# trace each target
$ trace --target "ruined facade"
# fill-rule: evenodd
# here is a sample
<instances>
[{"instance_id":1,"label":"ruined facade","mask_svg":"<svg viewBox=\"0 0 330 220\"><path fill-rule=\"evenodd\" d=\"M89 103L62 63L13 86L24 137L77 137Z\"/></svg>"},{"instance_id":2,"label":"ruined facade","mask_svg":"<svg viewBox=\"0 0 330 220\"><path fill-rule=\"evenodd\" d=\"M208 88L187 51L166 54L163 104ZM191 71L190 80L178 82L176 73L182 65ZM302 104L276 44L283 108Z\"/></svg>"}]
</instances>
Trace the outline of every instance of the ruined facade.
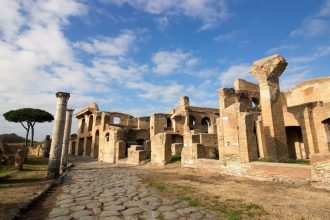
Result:
<instances>
[{"instance_id":1,"label":"ruined facade","mask_svg":"<svg viewBox=\"0 0 330 220\"><path fill-rule=\"evenodd\" d=\"M282 56L274 55L254 62L250 69L251 74L257 79L257 84L239 78L234 83L234 88L222 88L218 90L219 100L219 109L206 108L191 106L188 97L184 96L180 98L179 105L167 113L156 113L149 116L136 118L128 114L116 112L107 112L99 111L97 104L93 103L76 114L79 124L77 135L72 137L69 146L69 155L89 156L105 162L116 163L140 164L144 160L156 165L164 165L170 162L173 155L181 155L181 166L219 171L230 174L260 177L264 174L278 181L274 174L283 172L285 177L290 171L295 178L311 179L311 167L289 166L283 163L261 163L256 161L281 162L287 162L297 160L309 160L311 165L323 160L322 165L315 165L314 179L323 179L323 173L322 167L327 167L330 160L330 77L308 80L287 91L281 91L279 81L288 64Z\"/></svg>"},{"instance_id":2,"label":"ruined facade","mask_svg":"<svg viewBox=\"0 0 330 220\"><path fill-rule=\"evenodd\" d=\"M192 133L198 136L201 142L217 151L216 118L220 117L218 109L202 108L190 106L188 97L181 97L179 105L168 113L157 113L147 117L140 117L136 118L127 114L116 112L103 112L99 111L97 104L94 103L78 112L75 117L79 120L77 136L71 138L69 150L69 154L80 156L91 156L105 162L116 163L125 158L127 163L139 163L143 159L150 157L152 163L165 165L171 161L172 154L180 154L183 148L183 135Z\"/></svg>"}]
</instances>

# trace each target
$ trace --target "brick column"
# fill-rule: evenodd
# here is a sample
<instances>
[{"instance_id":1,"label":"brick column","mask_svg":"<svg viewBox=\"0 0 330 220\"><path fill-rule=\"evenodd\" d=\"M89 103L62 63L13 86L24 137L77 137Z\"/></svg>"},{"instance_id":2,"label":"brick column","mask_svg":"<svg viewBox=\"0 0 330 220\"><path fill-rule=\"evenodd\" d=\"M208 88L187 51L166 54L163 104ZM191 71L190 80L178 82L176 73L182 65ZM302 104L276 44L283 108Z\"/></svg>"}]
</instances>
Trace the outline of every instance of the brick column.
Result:
<instances>
[{"instance_id":1,"label":"brick column","mask_svg":"<svg viewBox=\"0 0 330 220\"><path fill-rule=\"evenodd\" d=\"M288 160L288 151L284 120L281 99L280 95L279 78L285 69L287 65L287 63L283 57L279 55L274 55L254 62L250 70L250 71L259 82L260 94L260 101L262 113L263 127L265 140L266 144L264 153L266 158L273 161L283 161Z\"/></svg>"},{"instance_id":2,"label":"brick column","mask_svg":"<svg viewBox=\"0 0 330 220\"><path fill-rule=\"evenodd\" d=\"M47 177L51 179L53 179L59 176L60 168L60 162L62 149L64 130L65 123L65 119L67 107L67 103L70 96L70 94L68 93L62 92L58 92L56 93L57 101L54 124L52 136L52 140L51 144L49 160L48 169L48 173Z\"/></svg>"}]
</instances>

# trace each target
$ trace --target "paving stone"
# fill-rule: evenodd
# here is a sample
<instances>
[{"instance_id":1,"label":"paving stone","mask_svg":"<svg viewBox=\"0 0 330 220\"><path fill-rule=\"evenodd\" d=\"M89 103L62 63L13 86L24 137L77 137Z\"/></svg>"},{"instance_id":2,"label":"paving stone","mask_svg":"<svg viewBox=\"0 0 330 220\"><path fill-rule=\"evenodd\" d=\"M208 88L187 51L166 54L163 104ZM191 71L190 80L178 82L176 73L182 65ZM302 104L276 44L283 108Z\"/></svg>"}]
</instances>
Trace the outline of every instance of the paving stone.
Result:
<instances>
[{"instance_id":1,"label":"paving stone","mask_svg":"<svg viewBox=\"0 0 330 220\"><path fill-rule=\"evenodd\" d=\"M119 216L120 214L120 212L116 211L102 211L100 217L106 217L115 216Z\"/></svg>"},{"instance_id":2,"label":"paving stone","mask_svg":"<svg viewBox=\"0 0 330 220\"><path fill-rule=\"evenodd\" d=\"M194 220L199 220L203 219L203 215L201 213L195 212L193 214L192 212L189 216L189 219Z\"/></svg>"},{"instance_id":3,"label":"paving stone","mask_svg":"<svg viewBox=\"0 0 330 220\"><path fill-rule=\"evenodd\" d=\"M65 208L55 208L49 213L49 217L54 218L52 217L64 216L69 214L69 209Z\"/></svg>"},{"instance_id":4,"label":"paving stone","mask_svg":"<svg viewBox=\"0 0 330 220\"><path fill-rule=\"evenodd\" d=\"M77 211L83 210L87 208L86 207L85 205L77 205L79 206L70 207L70 210L74 212Z\"/></svg>"},{"instance_id":5,"label":"paving stone","mask_svg":"<svg viewBox=\"0 0 330 220\"><path fill-rule=\"evenodd\" d=\"M100 208L102 204L100 202L96 201L92 202L94 203L90 203L86 205L88 209L89 208L91 209L94 208Z\"/></svg>"},{"instance_id":6,"label":"paving stone","mask_svg":"<svg viewBox=\"0 0 330 220\"><path fill-rule=\"evenodd\" d=\"M111 205L109 206L104 206L104 210L111 211L121 211L127 208L125 207L127 206L119 205Z\"/></svg>"},{"instance_id":7,"label":"paving stone","mask_svg":"<svg viewBox=\"0 0 330 220\"><path fill-rule=\"evenodd\" d=\"M137 208L133 207L135 208L130 208L126 210L125 210L121 213L125 216L130 216L141 213L142 211L143 213L143 210L139 208Z\"/></svg>"},{"instance_id":8,"label":"paving stone","mask_svg":"<svg viewBox=\"0 0 330 220\"><path fill-rule=\"evenodd\" d=\"M72 203L75 201L72 199L65 199L63 200L57 201L56 204L60 205L61 204L65 204Z\"/></svg>"},{"instance_id":9,"label":"paving stone","mask_svg":"<svg viewBox=\"0 0 330 220\"><path fill-rule=\"evenodd\" d=\"M77 211L70 214L70 216L71 216L77 219L83 217L88 216L92 213L88 210L79 210L81 211Z\"/></svg>"},{"instance_id":10,"label":"paving stone","mask_svg":"<svg viewBox=\"0 0 330 220\"><path fill-rule=\"evenodd\" d=\"M178 213L176 212L165 212L161 213L163 214L165 220L169 220L176 219L180 217Z\"/></svg>"},{"instance_id":11,"label":"paving stone","mask_svg":"<svg viewBox=\"0 0 330 220\"><path fill-rule=\"evenodd\" d=\"M59 216L54 218L50 218L47 220L70 220L73 218L69 216Z\"/></svg>"},{"instance_id":12,"label":"paving stone","mask_svg":"<svg viewBox=\"0 0 330 220\"><path fill-rule=\"evenodd\" d=\"M112 217L100 217L100 220L121 220L121 218L114 216L110 216Z\"/></svg>"},{"instance_id":13,"label":"paving stone","mask_svg":"<svg viewBox=\"0 0 330 220\"><path fill-rule=\"evenodd\" d=\"M187 208L189 205L190 204L186 201L182 201L174 205L175 208Z\"/></svg>"},{"instance_id":14,"label":"paving stone","mask_svg":"<svg viewBox=\"0 0 330 220\"><path fill-rule=\"evenodd\" d=\"M168 212L175 211L175 208L172 206L162 206L158 207L157 211L162 212Z\"/></svg>"}]
</instances>

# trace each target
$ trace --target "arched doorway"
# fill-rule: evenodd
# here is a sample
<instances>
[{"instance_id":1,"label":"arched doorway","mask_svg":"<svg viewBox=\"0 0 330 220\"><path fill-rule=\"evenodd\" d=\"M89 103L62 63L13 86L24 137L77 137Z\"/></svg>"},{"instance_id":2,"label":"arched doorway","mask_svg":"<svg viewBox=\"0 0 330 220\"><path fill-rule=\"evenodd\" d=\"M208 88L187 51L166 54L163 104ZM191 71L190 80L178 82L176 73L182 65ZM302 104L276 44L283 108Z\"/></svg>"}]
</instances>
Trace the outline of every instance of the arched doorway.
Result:
<instances>
[{"instance_id":1,"label":"arched doorway","mask_svg":"<svg viewBox=\"0 0 330 220\"><path fill-rule=\"evenodd\" d=\"M322 122L323 126L324 124L327 140L328 144L328 148L330 152L330 118L327 119L323 121Z\"/></svg>"},{"instance_id":2,"label":"arched doorway","mask_svg":"<svg viewBox=\"0 0 330 220\"><path fill-rule=\"evenodd\" d=\"M83 133L85 132L85 119L84 117L81 121L80 132Z\"/></svg>"},{"instance_id":3,"label":"arched doorway","mask_svg":"<svg viewBox=\"0 0 330 220\"><path fill-rule=\"evenodd\" d=\"M89 120L88 131L92 131L93 125L93 116L92 114L89 118Z\"/></svg>"},{"instance_id":4,"label":"arched doorway","mask_svg":"<svg viewBox=\"0 0 330 220\"><path fill-rule=\"evenodd\" d=\"M196 118L193 116L189 116L189 124L190 130L193 130L196 125Z\"/></svg>"},{"instance_id":5,"label":"arched doorway","mask_svg":"<svg viewBox=\"0 0 330 220\"><path fill-rule=\"evenodd\" d=\"M98 158L99 150L99 131L98 129L95 133L94 148L94 153L93 151L94 158Z\"/></svg>"},{"instance_id":6,"label":"arched doorway","mask_svg":"<svg viewBox=\"0 0 330 220\"><path fill-rule=\"evenodd\" d=\"M210 118L206 117L204 117L201 122L202 128L202 132L204 133L208 133L208 128L211 124L211 122Z\"/></svg>"}]
</instances>

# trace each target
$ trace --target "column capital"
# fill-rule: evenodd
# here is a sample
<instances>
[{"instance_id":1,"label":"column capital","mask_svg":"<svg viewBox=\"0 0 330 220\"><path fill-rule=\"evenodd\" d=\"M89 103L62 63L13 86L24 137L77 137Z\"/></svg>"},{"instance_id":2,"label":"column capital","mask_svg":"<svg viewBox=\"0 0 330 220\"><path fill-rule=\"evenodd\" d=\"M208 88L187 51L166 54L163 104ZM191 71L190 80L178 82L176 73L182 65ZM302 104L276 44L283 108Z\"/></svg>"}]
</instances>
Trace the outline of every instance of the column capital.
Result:
<instances>
[{"instance_id":1,"label":"column capital","mask_svg":"<svg viewBox=\"0 0 330 220\"><path fill-rule=\"evenodd\" d=\"M285 70L288 63L286 61L282 55L277 54L272 56L271 56L255 61L249 71L250 71L259 82L276 81L281 75L284 71Z\"/></svg>"},{"instance_id":2,"label":"column capital","mask_svg":"<svg viewBox=\"0 0 330 220\"><path fill-rule=\"evenodd\" d=\"M56 95L57 98L64 98L68 99L70 97L70 93L62 92L57 92Z\"/></svg>"},{"instance_id":3,"label":"column capital","mask_svg":"<svg viewBox=\"0 0 330 220\"><path fill-rule=\"evenodd\" d=\"M75 110L73 109L68 109L65 111L72 112Z\"/></svg>"}]
</instances>

